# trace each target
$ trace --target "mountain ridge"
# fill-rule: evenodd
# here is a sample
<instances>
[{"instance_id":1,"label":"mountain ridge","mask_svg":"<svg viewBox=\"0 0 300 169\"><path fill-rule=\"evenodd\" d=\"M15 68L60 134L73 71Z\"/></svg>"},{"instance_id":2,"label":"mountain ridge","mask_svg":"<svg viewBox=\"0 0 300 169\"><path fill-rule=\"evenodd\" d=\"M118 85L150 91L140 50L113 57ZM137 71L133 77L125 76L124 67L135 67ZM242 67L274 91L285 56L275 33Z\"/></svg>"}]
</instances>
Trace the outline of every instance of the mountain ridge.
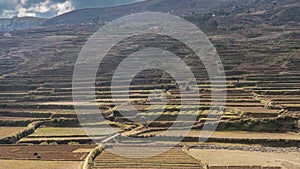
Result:
<instances>
[{"instance_id":1,"label":"mountain ridge","mask_svg":"<svg viewBox=\"0 0 300 169\"><path fill-rule=\"evenodd\" d=\"M44 26L59 25L69 25L92 24L102 24L106 22L129 14L149 11L154 12L168 12L173 14L180 15L188 11L195 11L207 12L218 7L224 7L232 5L234 3L240 2L240 0L192 0L188 1L178 0L147 0L130 4L126 4L118 6L105 8L95 8L81 9L69 12L59 16L57 16L48 20L43 24Z\"/></svg>"}]
</instances>

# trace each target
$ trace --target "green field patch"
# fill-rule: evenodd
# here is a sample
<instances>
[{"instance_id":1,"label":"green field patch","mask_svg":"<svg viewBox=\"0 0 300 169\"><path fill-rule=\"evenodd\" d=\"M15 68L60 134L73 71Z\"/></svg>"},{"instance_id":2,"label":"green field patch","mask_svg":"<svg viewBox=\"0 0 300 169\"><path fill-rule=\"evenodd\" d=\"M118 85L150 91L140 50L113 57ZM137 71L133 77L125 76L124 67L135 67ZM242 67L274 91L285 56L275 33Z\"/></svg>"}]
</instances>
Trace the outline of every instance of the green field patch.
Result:
<instances>
[{"instance_id":1,"label":"green field patch","mask_svg":"<svg viewBox=\"0 0 300 169\"><path fill-rule=\"evenodd\" d=\"M18 143L21 144L33 144L38 145L36 144L45 145L49 145L66 144L71 144L71 146L74 142L75 146L77 144L89 144L93 143L93 140L101 141L107 137L102 136L94 137L83 136L79 137L75 136L77 137L67 136L69 137L35 137L31 138L29 137L21 139Z\"/></svg>"},{"instance_id":2,"label":"green field patch","mask_svg":"<svg viewBox=\"0 0 300 169\"><path fill-rule=\"evenodd\" d=\"M81 128L70 128L64 127L66 128L56 127L44 127L37 129L34 133L29 136L29 138L38 137L62 137L83 136L87 136L87 135L86 131ZM113 134L114 130L113 132L112 129L108 128L88 128L89 134L89 135L94 136L101 136Z\"/></svg>"},{"instance_id":3,"label":"green field patch","mask_svg":"<svg viewBox=\"0 0 300 169\"><path fill-rule=\"evenodd\" d=\"M300 108L300 104L284 104L281 106L287 107L291 107Z\"/></svg>"}]
</instances>

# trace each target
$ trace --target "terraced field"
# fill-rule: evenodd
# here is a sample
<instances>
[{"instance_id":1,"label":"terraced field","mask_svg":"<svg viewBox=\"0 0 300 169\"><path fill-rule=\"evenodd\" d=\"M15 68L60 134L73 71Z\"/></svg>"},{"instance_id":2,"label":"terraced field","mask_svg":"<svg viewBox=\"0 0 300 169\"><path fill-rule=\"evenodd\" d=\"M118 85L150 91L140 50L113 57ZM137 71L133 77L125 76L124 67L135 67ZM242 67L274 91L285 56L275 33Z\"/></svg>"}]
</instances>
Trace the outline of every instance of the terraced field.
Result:
<instances>
[{"instance_id":1,"label":"terraced field","mask_svg":"<svg viewBox=\"0 0 300 169\"><path fill-rule=\"evenodd\" d=\"M37 129L33 134L32 134L26 137L27 138L23 138L17 143L31 143L38 144L49 143L53 143L68 144L66 143L75 144L84 144L93 143L93 140L98 140L99 142L105 138L107 136L115 134L115 131L111 131L113 130L109 128L89 128L89 135L81 128L76 128L64 127L66 128L58 127L45 127Z\"/></svg>"},{"instance_id":2,"label":"terraced field","mask_svg":"<svg viewBox=\"0 0 300 169\"><path fill-rule=\"evenodd\" d=\"M139 126L141 128L126 134L133 136L142 131L150 131L139 136L161 135L151 130L164 130L176 123L177 130L193 125L193 129L202 129L204 122L215 123L221 118L218 129L220 132L215 133L214 137L222 139L282 139L299 140L299 135L281 134L273 134L273 132L298 132L300 94L299 90L300 76L297 66L297 57L293 56L294 61L286 64L295 64L294 66L282 67L276 63L271 69L265 71L265 67L249 66L254 61L259 49L255 52L246 49L240 50L249 44L245 42L237 42L224 48L219 46L219 52L223 61L227 76L226 86L212 86L220 90L227 88L227 95L225 105L225 109L209 110L212 100L210 83L205 74L201 73L204 69L195 62L194 64L200 95L201 104L194 101L197 96L192 95L188 92L180 93L172 78L165 75L160 72L141 72L132 82L129 101L140 111L134 112L127 108L128 101L125 97L125 90L123 85L115 86L115 101L125 103L121 105L115 105L111 97L109 73L111 65L106 66L107 70L98 74L96 81L96 101L104 116L114 127L118 127L122 131ZM80 129L72 100L72 76L74 57L90 32L83 32L81 37L69 37L64 40L60 39L55 43L47 41L48 48L46 53L42 48L33 49L33 53L48 56L54 60L46 62L50 65L41 65L39 69L33 69L40 64L33 61L29 67L27 62L19 65L19 71L1 76L0 95L0 125L13 130L26 128L34 122L41 122L41 124L21 134L17 134L14 138L6 138L5 143L34 144L65 144L66 147L71 146L66 144L89 144L93 141ZM131 168L199 168L201 164L187 155L179 148L149 159L138 160L116 156L106 151L96 157L93 168ZM43 44L46 37L59 31L54 29L42 34L43 30L34 30L30 38L33 43ZM283 46L277 48L288 48L279 55L290 55L299 41L296 37ZM158 89L163 91L168 101L166 106L162 104L162 100L157 99L151 100L151 95ZM76 165L85 159L82 154L69 157L55 156L59 159L69 160L76 156ZM93 138L100 143L112 133L103 134L95 133ZM86 117L93 116L89 109L94 102L79 105L86 109ZM93 121L85 126L103 128L103 122ZM194 116L195 121L176 121L179 114L189 119ZM118 57L125 55L118 51L113 51L112 60L119 61ZM29 150L30 154L20 154L19 158L27 156L36 160L37 157L33 156L34 152ZM257 47L259 46L263 49L268 45L269 41L259 41ZM187 105L180 105L180 95L185 95ZM221 132L225 130L241 130L246 133L241 134L237 132ZM63 62L55 53L63 53L66 58ZM64 45L62 50L56 51L57 43ZM16 36L20 38L27 37L20 31ZM55 60L59 60L60 66L51 65ZM193 130L188 136L196 137L198 136ZM47 160L48 155L42 153L41 158ZM223 102L224 98L219 97L215 102ZM219 41L215 44L224 45L225 41ZM121 85L127 79L119 79ZM73 31L71 29L63 33L67 34ZM32 60L39 58L33 54ZM216 83L219 79L211 79ZM261 50L261 55L267 51ZM241 70L233 69L234 66ZM83 79L84 82L91 79ZM18 157L12 156L12 160ZM254 133L259 131L265 133ZM121 114L119 110L124 110ZM3 133L4 137L8 135Z\"/></svg>"},{"instance_id":3,"label":"terraced field","mask_svg":"<svg viewBox=\"0 0 300 169\"><path fill-rule=\"evenodd\" d=\"M1 132L0 137L1 138L6 137L13 134L18 132L21 131L23 131L21 130L25 128L21 127L0 127Z\"/></svg>"},{"instance_id":4,"label":"terraced field","mask_svg":"<svg viewBox=\"0 0 300 169\"><path fill-rule=\"evenodd\" d=\"M44 169L46 165L47 167L47 169L80 169L82 164L82 162L72 161L46 161L28 160L0 160L1 165L2 164L0 168L4 169L8 168L13 169L30 169L34 168L37 169Z\"/></svg>"},{"instance_id":5,"label":"terraced field","mask_svg":"<svg viewBox=\"0 0 300 169\"><path fill-rule=\"evenodd\" d=\"M300 145L299 129L300 125L300 57L299 53L300 35L297 11L286 16L293 19L284 19L285 13L294 11L285 9L292 7L298 9L299 2L292 0L271 2L267 1L255 1L218 9L204 14L198 11L177 12L183 7L178 6L174 12L181 15L203 29L218 51L226 73L226 83L222 84L219 76L209 79L205 66L194 57L193 51L176 40L151 33L126 39L111 49L101 64L95 80L95 99L86 96L87 102L78 102L77 106L83 109L84 113L77 115L74 106L72 92L84 97L85 92L80 93L77 88L73 88L72 81L75 62L82 47L99 26L94 24L44 26L25 30L11 30L12 37L0 37L0 168L56 168L79 168L87 156L96 146L94 142L101 143L114 134L121 133L118 137L106 141L116 143L90 161L93 168L203 168L203 164L193 158L179 147L173 148L161 154L148 158L128 158L149 155L165 148L161 145L174 146L174 138L181 137L186 138L180 145L198 145L200 131L205 123L217 127L208 144L237 144L242 142L244 147L251 145L258 145L263 147L274 146L281 152L262 152L210 149L200 150L190 147L193 155L216 167L223 165L244 165L278 166L289 169L298 168L299 153L285 153L284 147L298 150ZM130 54L147 47L154 47L172 51L188 64L195 76L198 85L187 87L185 92L181 92L178 84L168 73L158 70L146 70L137 74L131 82L130 91L122 85L130 80L122 77L126 72L115 78L118 84L111 89L111 82L115 68ZM212 93L214 91L227 91L226 99L218 94L213 101ZM193 129L186 136L178 135L178 131L186 130L189 126ZM83 86L94 80L83 77L80 82ZM199 90L199 96L191 93L197 86ZM99 106L99 112L91 111L93 105ZM95 117L101 115L105 118L100 122ZM90 137L81 127L88 127ZM79 124L78 116L83 119L84 124ZM138 145L134 145L131 137L135 138ZM162 135L171 125L173 129ZM151 140L152 136L158 136L159 140ZM259 2L261 8L257 9L255 3ZM226 103L224 107L217 106L222 102ZM141 146L150 142L152 146ZM139 5L131 8L139 10ZM118 156L121 152L127 157ZM111 130L106 124L116 129ZM137 111L133 111L131 104ZM129 99L125 96L129 93ZM184 100L186 104L179 102ZM179 115L183 118L178 120ZM195 100L200 99L200 103Z\"/></svg>"},{"instance_id":6,"label":"terraced field","mask_svg":"<svg viewBox=\"0 0 300 169\"><path fill-rule=\"evenodd\" d=\"M212 138L219 138L238 139L279 139L296 140L300 140L300 135L297 133L263 133L251 132L227 131L215 131L211 137ZM153 135L158 136L181 136L177 134L182 132L183 131L173 130L169 130L164 133L163 132L165 131L150 132L144 133L146 134L140 134L143 136L149 136ZM191 130L190 132L189 130L187 136L190 137L199 137L201 133L201 131Z\"/></svg>"},{"instance_id":7,"label":"terraced field","mask_svg":"<svg viewBox=\"0 0 300 169\"><path fill-rule=\"evenodd\" d=\"M96 146L94 145L1 145L0 148L1 153L0 158L3 159L15 160L16 159L20 160L24 159L31 160L41 160L50 161L54 160L58 161L62 160L71 161L83 161L87 155L89 151L90 151Z\"/></svg>"},{"instance_id":8,"label":"terraced field","mask_svg":"<svg viewBox=\"0 0 300 169\"><path fill-rule=\"evenodd\" d=\"M114 146L112 149L108 149L101 153L94 161L92 168L96 169L105 168L145 168L152 169L156 168L177 169L181 168L192 169L201 168L201 163L187 155L181 148L161 147L126 147ZM163 149L171 149L171 150L155 156L154 155L159 152ZM124 156L122 157L116 155L110 152L118 152ZM148 156L154 156L152 157L146 157Z\"/></svg>"},{"instance_id":9,"label":"terraced field","mask_svg":"<svg viewBox=\"0 0 300 169\"><path fill-rule=\"evenodd\" d=\"M230 150L206 150L194 149L190 149L190 153L195 156L204 160L211 168L215 167L215 168L219 167L219 168L223 167L228 166L236 167L241 166L255 166L269 167L289 169L295 169L300 167L299 160L300 156L299 152L280 153L252 151ZM243 167L246 168L248 167Z\"/></svg>"}]
</instances>

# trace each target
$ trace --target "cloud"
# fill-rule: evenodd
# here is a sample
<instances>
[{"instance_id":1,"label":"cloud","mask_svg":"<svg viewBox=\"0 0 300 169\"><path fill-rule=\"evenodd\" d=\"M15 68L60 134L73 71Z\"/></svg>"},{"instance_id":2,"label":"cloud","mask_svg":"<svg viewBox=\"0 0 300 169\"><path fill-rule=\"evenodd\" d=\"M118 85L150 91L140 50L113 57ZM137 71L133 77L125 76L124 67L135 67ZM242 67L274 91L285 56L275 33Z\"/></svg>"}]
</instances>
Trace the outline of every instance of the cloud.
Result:
<instances>
[{"instance_id":1,"label":"cloud","mask_svg":"<svg viewBox=\"0 0 300 169\"><path fill-rule=\"evenodd\" d=\"M29 10L20 5L17 5L16 8L18 12L17 15L19 17L36 17L36 13L32 12Z\"/></svg>"},{"instance_id":2,"label":"cloud","mask_svg":"<svg viewBox=\"0 0 300 169\"><path fill-rule=\"evenodd\" d=\"M22 5L26 5L26 4L28 0L20 0L20 2Z\"/></svg>"},{"instance_id":3,"label":"cloud","mask_svg":"<svg viewBox=\"0 0 300 169\"><path fill-rule=\"evenodd\" d=\"M10 10L4 9L2 13L2 17L5 18L11 18L15 16L15 11L14 10Z\"/></svg>"},{"instance_id":4,"label":"cloud","mask_svg":"<svg viewBox=\"0 0 300 169\"><path fill-rule=\"evenodd\" d=\"M64 13L69 12L75 9L75 7L73 6L71 1L67 1L63 3L58 3L51 6L51 8L56 9L57 11L57 15L60 15Z\"/></svg>"},{"instance_id":5,"label":"cloud","mask_svg":"<svg viewBox=\"0 0 300 169\"><path fill-rule=\"evenodd\" d=\"M75 8L72 3L72 0L62 0L64 1L58 0L45 0L41 2L40 1L26 0L13 0L8 3L7 3L3 5L11 8L2 9L2 17L9 18L14 16L23 17L29 16L32 17L44 17L50 14L53 15L60 15L64 13L69 12L75 9ZM3 0L0 0L1 4ZM0 4L0 9L2 8Z\"/></svg>"},{"instance_id":6,"label":"cloud","mask_svg":"<svg viewBox=\"0 0 300 169\"><path fill-rule=\"evenodd\" d=\"M49 0L45 0L47 1L41 2L39 3L34 5L27 9L30 11L32 11L38 13L45 13L51 10L50 7L50 5L51 1Z\"/></svg>"},{"instance_id":7,"label":"cloud","mask_svg":"<svg viewBox=\"0 0 300 169\"><path fill-rule=\"evenodd\" d=\"M55 15L60 15L64 13L69 12L75 9L75 7L73 6L71 1L69 0L66 1L61 3L62 2L58 2L54 3L50 1L52 0L46 0L43 2L41 2L32 6L29 8L27 8L28 13L40 13L40 14L49 12L50 11L54 12L57 14Z\"/></svg>"},{"instance_id":8,"label":"cloud","mask_svg":"<svg viewBox=\"0 0 300 169\"><path fill-rule=\"evenodd\" d=\"M27 16L46 17L47 18L62 14L73 10L78 9L94 7L101 7L114 6L118 5L131 3L141 1L143 0L0 0L0 17L5 17L5 18L9 17L18 16L20 17Z\"/></svg>"}]
</instances>

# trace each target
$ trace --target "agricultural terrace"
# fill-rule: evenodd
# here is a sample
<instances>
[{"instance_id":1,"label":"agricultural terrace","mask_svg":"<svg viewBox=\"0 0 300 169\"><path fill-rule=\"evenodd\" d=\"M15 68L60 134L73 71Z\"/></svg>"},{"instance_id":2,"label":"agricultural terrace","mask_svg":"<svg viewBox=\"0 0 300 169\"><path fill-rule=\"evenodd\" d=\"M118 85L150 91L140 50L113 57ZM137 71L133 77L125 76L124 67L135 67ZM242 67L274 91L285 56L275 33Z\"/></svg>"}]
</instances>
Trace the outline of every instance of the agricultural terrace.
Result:
<instances>
[{"instance_id":1,"label":"agricultural terrace","mask_svg":"<svg viewBox=\"0 0 300 169\"><path fill-rule=\"evenodd\" d=\"M222 84L218 76L210 79L203 64L188 47L174 39L154 34L147 34L126 39L115 45L105 56L95 79L95 98L86 97L92 101L77 103L85 112L77 116L74 106L72 92L82 96L86 93L72 88L72 82L74 67L77 57L84 44L100 26L96 24L60 25L45 26L29 29L11 31L12 37L0 37L0 158L1 168L51 168L77 169L92 150L96 147L95 142L101 142L114 135L105 124L117 129L121 135L108 141L112 145L91 160L92 168L174 168L203 168L206 161L211 166L229 165L245 165L278 166L289 169L299 168L299 151L300 89L299 52L300 36L298 20L299 2L295 0L241 2L227 7L222 5L195 11L189 8L208 4L190 0L172 4L165 1L141 2L141 6L123 6L127 9L108 8L117 14L126 10L129 14L137 10L141 12L148 9L142 5L148 4L150 8L179 14L201 28L209 37L218 52L226 74L226 83ZM168 73L158 70L146 70L138 73L130 83L130 92L121 84L130 80L115 76L117 83L112 93L111 80L116 67L130 54L147 47L157 48L172 51L188 65L195 76L198 85L186 87L187 92L181 92L178 84ZM138 156L165 146L173 146L173 139L177 137L176 131L183 130L189 127L193 129L181 145L198 145L200 131L206 122L212 126L218 124L217 132L213 134L212 140L214 145L242 144L241 148L234 148L229 151L214 146L210 149L198 149L189 146L191 155L178 146L158 156L144 159L134 159L118 156L107 151L112 150ZM87 136L77 118L80 117L93 120L83 126L91 129L92 138ZM254 144L277 151L253 152L248 148ZM227 92L226 98L219 96L213 101L211 96L213 89ZM84 86L94 79L83 78L78 81ZM103 115L106 121L95 121L95 115ZM226 104L224 108L218 106L210 111L210 107L223 102ZM90 109L95 103L101 111L96 113ZM145 143L144 136L152 146L136 147ZM113 19L106 15L102 15L103 23ZM161 133L174 124L172 130L165 135ZM87 15L83 21L95 20L92 15ZM191 94L197 87L201 96ZM186 105L181 105L181 96L185 96ZM135 106L136 113L127 107L131 104ZM93 128L102 129L101 133L93 132ZM176 121L178 115L182 115L182 121ZM159 140L151 140L152 136L158 136ZM137 138L135 142L125 136ZM116 101L121 104L116 104L112 98L113 93ZM143 154L136 152L139 148L143 150ZM160 99L164 95L167 103ZM200 104L194 101L200 97ZM181 6L188 4L187 10ZM236 151L245 148L249 151ZM129 101L125 96L129 92ZM157 89L164 94L156 93ZM286 151L291 148L295 151ZM69 13L74 19L73 13Z\"/></svg>"}]
</instances>

